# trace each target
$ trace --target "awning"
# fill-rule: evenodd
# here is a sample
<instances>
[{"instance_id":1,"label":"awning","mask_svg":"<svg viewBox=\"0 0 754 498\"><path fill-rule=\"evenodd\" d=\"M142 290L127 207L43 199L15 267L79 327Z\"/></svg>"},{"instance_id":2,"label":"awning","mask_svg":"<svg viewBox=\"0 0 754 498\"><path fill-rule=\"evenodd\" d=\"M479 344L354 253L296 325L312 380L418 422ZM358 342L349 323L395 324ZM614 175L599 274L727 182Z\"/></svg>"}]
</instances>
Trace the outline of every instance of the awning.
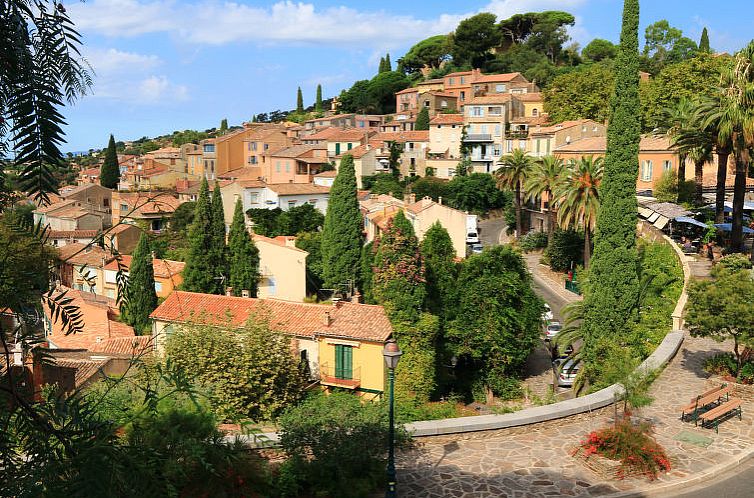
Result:
<instances>
[{"instance_id":1,"label":"awning","mask_svg":"<svg viewBox=\"0 0 754 498\"><path fill-rule=\"evenodd\" d=\"M676 217L674 221L682 223L685 223L705 228L708 226L704 223L689 217L681 216L683 217Z\"/></svg>"},{"instance_id":2,"label":"awning","mask_svg":"<svg viewBox=\"0 0 754 498\"><path fill-rule=\"evenodd\" d=\"M445 154L448 150L448 148L437 148L437 146L433 147L430 147L429 153L432 154Z\"/></svg>"},{"instance_id":3,"label":"awning","mask_svg":"<svg viewBox=\"0 0 754 498\"><path fill-rule=\"evenodd\" d=\"M754 203L750 202L744 202L743 209L743 210L747 211L751 211L754 210ZM729 212L727 208L729 208L732 212L732 202L730 201L725 201L726 212Z\"/></svg>"},{"instance_id":4,"label":"awning","mask_svg":"<svg viewBox=\"0 0 754 498\"><path fill-rule=\"evenodd\" d=\"M659 215L656 220L653 224L655 227L661 230L666 226L669 221L669 218Z\"/></svg>"},{"instance_id":5,"label":"awning","mask_svg":"<svg viewBox=\"0 0 754 498\"><path fill-rule=\"evenodd\" d=\"M652 210L645 207L640 206L639 205L638 210L639 215L643 217L644 218L648 218L653 212Z\"/></svg>"},{"instance_id":6,"label":"awning","mask_svg":"<svg viewBox=\"0 0 754 498\"><path fill-rule=\"evenodd\" d=\"M714 226L719 229L725 232L731 232L732 230L732 223L723 223L719 224L715 224ZM745 226L743 228L743 233L748 234L754 234L754 230L751 229Z\"/></svg>"},{"instance_id":7,"label":"awning","mask_svg":"<svg viewBox=\"0 0 754 498\"><path fill-rule=\"evenodd\" d=\"M732 208L729 206L724 206L724 213L730 213L732 212ZM716 207L716 205L714 204L710 204L703 207L706 209L710 209L714 210Z\"/></svg>"},{"instance_id":8,"label":"awning","mask_svg":"<svg viewBox=\"0 0 754 498\"><path fill-rule=\"evenodd\" d=\"M647 218L648 222L653 223L657 220L660 215L659 213L655 212L654 212Z\"/></svg>"}]
</instances>

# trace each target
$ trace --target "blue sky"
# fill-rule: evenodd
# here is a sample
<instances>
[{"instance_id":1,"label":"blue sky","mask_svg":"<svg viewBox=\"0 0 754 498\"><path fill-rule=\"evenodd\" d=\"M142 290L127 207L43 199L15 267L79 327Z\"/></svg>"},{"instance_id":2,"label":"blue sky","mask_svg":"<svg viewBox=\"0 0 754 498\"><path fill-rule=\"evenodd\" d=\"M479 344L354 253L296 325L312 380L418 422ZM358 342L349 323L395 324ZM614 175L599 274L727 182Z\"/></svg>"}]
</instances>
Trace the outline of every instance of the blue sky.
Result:
<instances>
[{"instance_id":1,"label":"blue sky","mask_svg":"<svg viewBox=\"0 0 754 498\"><path fill-rule=\"evenodd\" d=\"M325 98L335 95L355 81L372 77L381 56L388 51L395 62L412 44L429 36L453 31L459 20L479 12L493 12L501 19L516 13L546 10L564 10L576 15L576 24L569 33L582 47L596 36L618 42L622 0L482 0L478 1L414 0L315 0L267 2L246 0L89 0L84 2L69 0L66 6L83 37L84 54L96 73L93 92L66 110L68 151L104 147L110 132L120 141L186 129L208 129L227 117L230 124L239 124L257 113L295 107L296 86L301 85L307 105L313 101L317 82L322 84ZM640 33L650 23L664 18L697 42L704 26L708 27L712 48L733 53L754 37L754 11L747 0L704 1L700 0L643 0Z\"/></svg>"}]
</instances>

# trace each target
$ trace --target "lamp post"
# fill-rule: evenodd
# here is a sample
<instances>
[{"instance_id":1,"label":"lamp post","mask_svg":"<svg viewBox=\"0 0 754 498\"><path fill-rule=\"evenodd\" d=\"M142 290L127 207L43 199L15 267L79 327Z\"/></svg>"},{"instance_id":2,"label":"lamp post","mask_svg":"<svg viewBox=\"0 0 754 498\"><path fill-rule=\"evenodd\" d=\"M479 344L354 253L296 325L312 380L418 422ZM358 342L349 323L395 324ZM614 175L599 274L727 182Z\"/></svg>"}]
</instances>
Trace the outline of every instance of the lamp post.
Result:
<instances>
[{"instance_id":1,"label":"lamp post","mask_svg":"<svg viewBox=\"0 0 754 498\"><path fill-rule=\"evenodd\" d=\"M394 372L402 353L395 340L391 338L386 343L383 349L383 354L388 370L389 392L389 449L387 469L387 473L388 483L385 498L394 498L397 496L396 491L396 474L394 458L394 384L395 376Z\"/></svg>"}]
</instances>

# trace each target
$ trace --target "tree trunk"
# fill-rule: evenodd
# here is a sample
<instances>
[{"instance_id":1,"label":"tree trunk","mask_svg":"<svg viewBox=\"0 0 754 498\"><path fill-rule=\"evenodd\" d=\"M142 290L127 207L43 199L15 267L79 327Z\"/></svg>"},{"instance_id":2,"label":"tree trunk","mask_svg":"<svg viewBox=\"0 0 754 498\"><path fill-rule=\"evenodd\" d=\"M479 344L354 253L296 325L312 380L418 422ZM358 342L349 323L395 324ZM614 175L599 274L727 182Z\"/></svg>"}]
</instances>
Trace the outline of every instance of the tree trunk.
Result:
<instances>
[{"instance_id":1,"label":"tree trunk","mask_svg":"<svg viewBox=\"0 0 754 498\"><path fill-rule=\"evenodd\" d=\"M735 374L736 378L739 375L742 365L741 355L739 350L739 346L738 337L736 334L731 334L733 338L734 343L734 347L733 349L736 360L737 368Z\"/></svg>"},{"instance_id":2,"label":"tree trunk","mask_svg":"<svg viewBox=\"0 0 754 498\"><path fill-rule=\"evenodd\" d=\"M748 161L736 154L736 167L735 174L734 193L732 207L732 221L731 248L733 252L743 252L743 211L746 183L748 165Z\"/></svg>"},{"instance_id":3,"label":"tree trunk","mask_svg":"<svg viewBox=\"0 0 754 498\"><path fill-rule=\"evenodd\" d=\"M717 161L718 159L717 170L716 197L715 206L715 223L724 223L724 217L725 188L727 173L727 165L730 152L726 150L722 150L717 153Z\"/></svg>"},{"instance_id":4,"label":"tree trunk","mask_svg":"<svg viewBox=\"0 0 754 498\"><path fill-rule=\"evenodd\" d=\"M585 234L584 257L584 269L588 269L591 256L591 250L590 231L588 227L585 227Z\"/></svg>"},{"instance_id":5,"label":"tree trunk","mask_svg":"<svg viewBox=\"0 0 754 498\"><path fill-rule=\"evenodd\" d=\"M520 182L516 183L515 196L516 222L516 235L519 239L524 233L522 222L522 217L521 194L521 189Z\"/></svg>"},{"instance_id":6,"label":"tree trunk","mask_svg":"<svg viewBox=\"0 0 754 498\"><path fill-rule=\"evenodd\" d=\"M552 233L554 228L554 224L553 205L552 192L548 189L546 191L548 200L547 223L548 247L552 237Z\"/></svg>"},{"instance_id":7,"label":"tree trunk","mask_svg":"<svg viewBox=\"0 0 754 498\"><path fill-rule=\"evenodd\" d=\"M678 182L679 188L686 179L686 154L679 154L678 178Z\"/></svg>"},{"instance_id":8,"label":"tree trunk","mask_svg":"<svg viewBox=\"0 0 754 498\"><path fill-rule=\"evenodd\" d=\"M703 173L704 161L695 161L695 184L696 192L695 197L696 197L695 201L697 205L703 205Z\"/></svg>"}]
</instances>

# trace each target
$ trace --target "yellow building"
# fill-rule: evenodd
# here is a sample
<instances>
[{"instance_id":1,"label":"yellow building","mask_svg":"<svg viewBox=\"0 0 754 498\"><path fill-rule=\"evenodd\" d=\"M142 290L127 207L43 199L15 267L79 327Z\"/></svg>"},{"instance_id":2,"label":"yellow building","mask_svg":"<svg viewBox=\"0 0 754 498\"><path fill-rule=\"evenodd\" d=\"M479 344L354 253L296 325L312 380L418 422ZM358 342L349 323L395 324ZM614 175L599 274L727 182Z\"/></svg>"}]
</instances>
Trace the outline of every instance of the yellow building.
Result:
<instances>
[{"instance_id":1,"label":"yellow building","mask_svg":"<svg viewBox=\"0 0 754 498\"><path fill-rule=\"evenodd\" d=\"M307 252L295 246L295 237L282 236L270 238L256 234L252 237L259 251L260 262L259 266L260 272L260 280L258 286L258 298L274 298L297 302L302 302L306 296L306 264Z\"/></svg>"},{"instance_id":2,"label":"yellow building","mask_svg":"<svg viewBox=\"0 0 754 498\"><path fill-rule=\"evenodd\" d=\"M426 166L433 169L434 176L445 179L451 178L455 175L457 165L461 159L460 148L464 125L464 116L460 114L439 114L430 120L429 137L429 148Z\"/></svg>"},{"instance_id":3,"label":"yellow building","mask_svg":"<svg viewBox=\"0 0 754 498\"><path fill-rule=\"evenodd\" d=\"M182 272L185 266L185 262L160 259L155 258L153 261L153 269L155 286L155 290L158 298L164 298L171 294L183 281ZM104 266L104 290L103 294L107 297L113 299L117 299L117 274L119 267L123 269L123 272L127 275L131 265L132 257L128 255L122 255L120 262L114 259Z\"/></svg>"},{"instance_id":4,"label":"yellow building","mask_svg":"<svg viewBox=\"0 0 754 498\"><path fill-rule=\"evenodd\" d=\"M386 368L382 353L383 346L392 334L392 327L383 308L379 306L340 302L330 305L295 303L274 299L261 299L215 295L175 291L152 313L154 345L158 353L164 353L165 339L178 327L185 324L199 322L240 328L254 313L264 313L270 319L270 327L291 337L292 353L306 365L311 379L319 382L323 388L330 389L336 387L348 389L369 397L379 396L385 390Z\"/></svg>"}]
</instances>

